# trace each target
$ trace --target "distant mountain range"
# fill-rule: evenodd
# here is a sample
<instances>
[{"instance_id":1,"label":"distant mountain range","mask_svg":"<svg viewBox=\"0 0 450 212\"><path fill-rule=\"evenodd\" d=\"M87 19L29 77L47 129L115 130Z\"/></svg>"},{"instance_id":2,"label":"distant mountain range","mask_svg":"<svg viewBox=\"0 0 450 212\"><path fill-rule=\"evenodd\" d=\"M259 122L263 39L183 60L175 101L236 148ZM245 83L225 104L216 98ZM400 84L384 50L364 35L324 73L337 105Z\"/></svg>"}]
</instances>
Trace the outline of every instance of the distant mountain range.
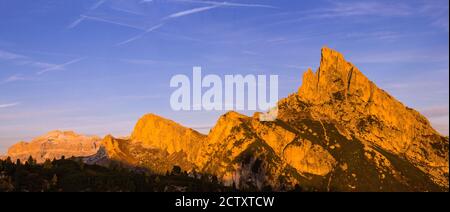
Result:
<instances>
[{"instance_id":1,"label":"distant mountain range","mask_svg":"<svg viewBox=\"0 0 450 212\"><path fill-rule=\"evenodd\" d=\"M89 156L96 153L98 151L102 139L96 136L89 136L79 135L74 132L68 131L53 131L36 138L28 143L23 141L15 144L8 149L7 156L9 156L15 160L19 159L22 161L26 161L31 155L39 163L43 163L47 159L60 159L63 155L67 158L74 156L78 157L81 156Z\"/></svg>"},{"instance_id":2,"label":"distant mountain range","mask_svg":"<svg viewBox=\"0 0 450 212\"><path fill-rule=\"evenodd\" d=\"M204 173L214 175L225 185L245 189L253 188L261 190L268 186L278 191L289 190L299 186L306 191L449 191L449 140L434 130L427 119L418 112L405 106L373 83L339 53L329 48L323 48L320 68L315 72L308 70L304 75L303 84L297 92L278 102L277 120L273 122L260 121L258 112L252 118L231 111L223 115L209 134L205 135L153 114L144 115L137 123L131 136L125 139L119 139L109 135L102 139L78 135L74 133L56 131L35 139L29 143L18 143L9 149L7 155L13 159L26 160L30 155L39 162L49 159L74 156L83 158L84 163L107 166L113 162L118 162L130 168L144 168L153 173L166 173L176 166L190 173Z\"/></svg>"}]
</instances>

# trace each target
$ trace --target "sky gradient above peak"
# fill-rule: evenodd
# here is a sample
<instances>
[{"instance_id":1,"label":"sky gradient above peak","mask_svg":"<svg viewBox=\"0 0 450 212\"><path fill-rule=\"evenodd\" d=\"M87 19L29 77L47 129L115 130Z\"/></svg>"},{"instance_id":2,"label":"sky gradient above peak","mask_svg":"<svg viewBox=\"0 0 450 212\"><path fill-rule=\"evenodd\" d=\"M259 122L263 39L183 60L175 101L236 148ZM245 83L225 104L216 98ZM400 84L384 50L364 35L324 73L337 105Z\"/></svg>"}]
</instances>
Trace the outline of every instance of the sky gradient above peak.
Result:
<instances>
[{"instance_id":1,"label":"sky gradient above peak","mask_svg":"<svg viewBox=\"0 0 450 212\"><path fill-rule=\"evenodd\" d=\"M449 48L448 0L363 1L325 0L304 1L278 0L204 1L198 0L35 0L2 0L0 6L0 152L4 152L8 146L20 140L26 140L55 129L72 130L86 134L106 135L110 133L118 136L128 135L139 117L150 111L206 133L222 112L175 112L170 109L169 100L172 90L169 86L170 77L177 74L192 74L192 66L202 66L205 74L279 74L280 98L295 92L301 84L302 73L310 67L316 69L320 61L320 49L325 45L342 52L348 60L355 64L365 75L405 104L422 112L441 133L448 135L449 107Z\"/></svg>"}]
</instances>

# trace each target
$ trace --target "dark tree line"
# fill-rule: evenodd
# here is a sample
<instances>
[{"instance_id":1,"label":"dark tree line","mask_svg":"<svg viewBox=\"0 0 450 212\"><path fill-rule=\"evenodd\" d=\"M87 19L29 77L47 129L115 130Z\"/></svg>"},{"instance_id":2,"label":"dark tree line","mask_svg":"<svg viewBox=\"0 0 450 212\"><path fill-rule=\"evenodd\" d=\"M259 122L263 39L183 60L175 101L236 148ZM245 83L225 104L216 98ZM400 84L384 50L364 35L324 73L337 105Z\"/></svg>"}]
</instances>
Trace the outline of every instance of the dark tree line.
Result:
<instances>
[{"instance_id":1,"label":"dark tree line","mask_svg":"<svg viewBox=\"0 0 450 212\"><path fill-rule=\"evenodd\" d=\"M215 177L196 173L189 174L176 165L171 172L169 172L164 175L155 175L145 172L137 172L129 169L123 168L119 165L114 165L107 167L86 164L76 159L68 159L62 158L58 160L47 160L43 163L39 164L31 157L25 162L18 160L14 162L9 157L4 160L0 160L0 191L5 192L153 192L176 191L232 191L233 189L222 186Z\"/></svg>"}]
</instances>

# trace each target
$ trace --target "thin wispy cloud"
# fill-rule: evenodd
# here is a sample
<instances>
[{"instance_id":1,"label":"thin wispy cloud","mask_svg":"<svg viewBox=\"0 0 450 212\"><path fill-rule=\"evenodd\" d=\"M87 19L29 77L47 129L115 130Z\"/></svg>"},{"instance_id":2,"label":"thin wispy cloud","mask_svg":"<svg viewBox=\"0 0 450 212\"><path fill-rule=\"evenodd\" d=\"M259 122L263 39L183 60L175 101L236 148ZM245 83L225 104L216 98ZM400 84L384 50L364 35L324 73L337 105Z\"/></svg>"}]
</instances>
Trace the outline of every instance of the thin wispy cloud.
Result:
<instances>
[{"instance_id":1,"label":"thin wispy cloud","mask_svg":"<svg viewBox=\"0 0 450 212\"><path fill-rule=\"evenodd\" d=\"M448 32L449 30L449 5L447 0L436 0L434 1L424 1L423 4L418 12L422 15L427 19L429 19L430 22L432 26L437 27L443 29Z\"/></svg>"},{"instance_id":2,"label":"thin wispy cloud","mask_svg":"<svg viewBox=\"0 0 450 212\"><path fill-rule=\"evenodd\" d=\"M172 1L180 2L191 3L202 4L215 5L219 6L238 7L245 7L264 8L269 8L273 9L278 8L270 5L258 4L245 4L241 3L225 2L208 1L190 0L174 0Z\"/></svg>"},{"instance_id":3,"label":"thin wispy cloud","mask_svg":"<svg viewBox=\"0 0 450 212\"><path fill-rule=\"evenodd\" d=\"M179 40L183 40L193 42L207 43L206 42L204 39L201 39L184 35L180 34L164 32L158 31L160 32L156 32L156 33L166 37L167 38L173 38Z\"/></svg>"},{"instance_id":4,"label":"thin wispy cloud","mask_svg":"<svg viewBox=\"0 0 450 212\"><path fill-rule=\"evenodd\" d=\"M270 44L283 45L296 43L303 42L307 42L311 40L319 38L339 40L340 41L346 41L350 40L353 42L363 42L367 41L388 42L395 42L404 38L413 36L415 37L427 35L424 33L418 33L410 34L412 33L399 32L382 29L371 29L368 31L357 31L359 32L345 30L339 31L334 30L326 31L303 33L292 35L291 37L287 37L275 38L265 41ZM369 62L366 59L371 59L366 57L364 62Z\"/></svg>"},{"instance_id":5,"label":"thin wispy cloud","mask_svg":"<svg viewBox=\"0 0 450 212\"><path fill-rule=\"evenodd\" d=\"M85 20L87 19L87 17L82 15L80 15L80 17L66 27L69 29L74 28L77 26ZM92 11L98 8L106 2L108 0L100 0L94 4L90 7L89 7L88 11Z\"/></svg>"},{"instance_id":6,"label":"thin wispy cloud","mask_svg":"<svg viewBox=\"0 0 450 212\"><path fill-rule=\"evenodd\" d=\"M31 108L25 109L19 113L0 113L0 122L4 123L9 121L18 120L23 120L38 119L42 120L42 118L49 117L60 117L68 114L81 113L86 112L78 107L69 108L65 107L63 108L56 107L52 107L41 105L43 106L36 109L37 108ZM21 103L17 104L18 105Z\"/></svg>"},{"instance_id":7,"label":"thin wispy cloud","mask_svg":"<svg viewBox=\"0 0 450 212\"><path fill-rule=\"evenodd\" d=\"M127 9L116 7L109 7L112 9L116 11L129 14L134 15L140 16L144 16L145 14L142 13L137 11Z\"/></svg>"},{"instance_id":8,"label":"thin wispy cloud","mask_svg":"<svg viewBox=\"0 0 450 212\"><path fill-rule=\"evenodd\" d=\"M107 0L100 0L89 8L91 9L89 10L95 10L96 9L105 3Z\"/></svg>"},{"instance_id":9,"label":"thin wispy cloud","mask_svg":"<svg viewBox=\"0 0 450 212\"><path fill-rule=\"evenodd\" d=\"M2 50L0 48L0 59L3 60L9 60L24 59L28 57L21 55L13 53L8 51Z\"/></svg>"},{"instance_id":10,"label":"thin wispy cloud","mask_svg":"<svg viewBox=\"0 0 450 212\"><path fill-rule=\"evenodd\" d=\"M412 9L408 5L397 3L385 3L373 1L359 1L357 2L338 2L333 4L335 5L331 8L323 10L330 13L331 11L331 16L341 17L352 16L365 16L369 15L382 16L404 16L412 14Z\"/></svg>"},{"instance_id":11,"label":"thin wispy cloud","mask_svg":"<svg viewBox=\"0 0 450 212\"><path fill-rule=\"evenodd\" d=\"M134 65L149 66L157 64L160 65L181 66L185 66L187 64L169 60L168 61L162 60L156 60L144 58L120 58L122 59L117 59L121 62L128 64Z\"/></svg>"},{"instance_id":12,"label":"thin wispy cloud","mask_svg":"<svg viewBox=\"0 0 450 212\"><path fill-rule=\"evenodd\" d=\"M23 50L20 52L36 55L44 56L48 56L55 57L53 56L60 57L76 57L80 55L75 54L59 52L48 51L38 50Z\"/></svg>"},{"instance_id":13,"label":"thin wispy cloud","mask_svg":"<svg viewBox=\"0 0 450 212\"><path fill-rule=\"evenodd\" d=\"M13 82L26 80L26 79L23 75L19 74L14 74L16 75L13 75L1 81L0 80L0 85L9 83Z\"/></svg>"},{"instance_id":14,"label":"thin wispy cloud","mask_svg":"<svg viewBox=\"0 0 450 212\"><path fill-rule=\"evenodd\" d=\"M388 41L394 41L406 35L397 32L387 31L374 31L372 32L355 32L347 33L342 36L344 38L355 40L361 40L374 39Z\"/></svg>"},{"instance_id":15,"label":"thin wispy cloud","mask_svg":"<svg viewBox=\"0 0 450 212\"><path fill-rule=\"evenodd\" d=\"M28 66L36 68L40 68L42 69L49 68L55 66L55 64L53 64L45 62L38 61L30 57L25 55L19 54L4 50L0 50L0 60L10 61L11 62L17 65L21 65Z\"/></svg>"},{"instance_id":16,"label":"thin wispy cloud","mask_svg":"<svg viewBox=\"0 0 450 212\"><path fill-rule=\"evenodd\" d=\"M112 24L129 28L131 28L139 30L146 30L142 27L141 27L129 24L116 21L110 20L104 18L91 16L83 15L81 15L79 16L85 20L89 20L101 22L106 23Z\"/></svg>"},{"instance_id":17,"label":"thin wispy cloud","mask_svg":"<svg viewBox=\"0 0 450 212\"><path fill-rule=\"evenodd\" d=\"M448 54L440 52L435 52L427 50L420 51L394 51L386 53L369 53L355 57L353 61L356 63L407 63L442 62L449 61Z\"/></svg>"},{"instance_id":18,"label":"thin wispy cloud","mask_svg":"<svg viewBox=\"0 0 450 212\"><path fill-rule=\"evenodd\" d=\"M81 22L85 20L85 17L81 16L79 18L67 26L68 29L74 28L74 27L78 26Z\"/></svg>"},{"instance_id":19,"label":"thin wispy cloud","mask_svg":"<svg viewBox=\"0 0 450 212\"><path fill-rule=\"evenodd\" d=\"M123 26L135 29L142 30L143 32L135 36L123 41L116 44L116 46L121 46L130 43L143 37L148 33L152 32L162 27L166 21L170 20L199 13L204 12L220 7L245 7L268 8L276 8L270 5L254 4L246 4L225 2L203 1L175 0L178 2L192 3L201 4L206 4L211 6L199 7L195 8L174 13L169 15L162 19L161 23L147 29L143 29L143 27L136 26L128 24L110 20L104 18L84 15L80 15L80 18L68 26L68 28L72 28L76 26L85 20L91 20ZM130 11L119 8L112 8L116 10L129 13L137 14L133 11ZM148 3L153 2L152 0L144 0L139 3Z\"/></svg>"},{"instance_id":20,"label":"thin wispy cloud","mask_svg":"<svg viewBox=\"0 0 450 212\"><path fill-rule=\"evenodd\" d=\"M163 19L165 20L168 19L172 19L181 17L191 15L198 13L204 12L210 10L220 7L222 5L214 5L212 6L208 6L196 8L179 12L171 14L172 15L170 15Z\"/></svg>"},{"instance_id":21,"label":"thin wispy cloud","mask_svg":"<svg viewBox=\"0 0 450 212\"><path fill-rule=\"evenodd\" d=\"M1 104L0 105L0 109L4 108L8 108L17 106L21 103L18 102L13 103Z\"/></svg>"},{"instance_id":22,"label":"thin wispy cloud","mask_svg":"<svg viewBox=\"0 0 450 212\"><path fill-rule=\"evenodd\" d=\"M56 65L57 64L47 63L48 62L33 61L27 60L29 61L23 61L18 63L22 65L27 65L37 68L43 69L52 67Z\"/></svg>"},{"instance_id":23,"label":"thin wispy cloud","mask_svg":"<svg viewBox=\"0 0 450 212\"><path fill-rule=\"evenodd\" d=\"M285 24L289 24L306 21L326 19L343 18L349 18L363 16L386 17L401 17L408 16L414 14L414 10L409 6L405 4L397 3L385 3L374 1L359 1L335 2L333 1L329 6L317 9L313 9L297 12L278 14L281 16L286 16L291 18L268 24L270 26Z\"/></svg>"},{"instance_id":24,"label":"thin wispy cloud","mask_svg":"<svg viewBox=\"0 0 450 212\"><path fill-rule=\"evenodd\" d=\"M143 0L138 3L151 3L155 1L153 0Z\"/></svg>"},{"instance_id":25,"label":"thin wispy cloud","mask_svg":"<svg viewBox=\"0 0 450 212\"><path fill-rule=\"evenodd\" d=\"M86 58L79 58L72 60L65 63L56 65L42 70L36 73L39 75L41 75L48 72L58 70L64 70L66 66L77 63L85 59Z\"/></svg>"},{"instance_id":26,"label":"thin wispy cloud","mask_svg":"<svg viewBox=\"0 0 450 212\"><path fill-rule=\"evenodd\" d=\"M134 41L141 38L146 35L146 34L154 31L158 29L164 25L165 24L159 24L157 25L152 27L146 30L142 33L138 35L124 41L117 44L117 46L125 45L126 44Z\"/></svg>"}]
</instances>

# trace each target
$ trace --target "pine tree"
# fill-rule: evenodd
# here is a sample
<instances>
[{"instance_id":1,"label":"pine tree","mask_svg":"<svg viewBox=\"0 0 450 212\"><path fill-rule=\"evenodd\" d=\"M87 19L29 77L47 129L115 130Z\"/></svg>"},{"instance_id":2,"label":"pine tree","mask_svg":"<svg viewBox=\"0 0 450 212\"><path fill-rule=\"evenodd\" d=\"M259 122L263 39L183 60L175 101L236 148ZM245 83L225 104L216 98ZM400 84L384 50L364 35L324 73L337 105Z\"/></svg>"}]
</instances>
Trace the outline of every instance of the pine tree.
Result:
<instances>
[{"instance_id":1,"label":"pine tree","mask_svg":"<svg viewBox=\"0 0 450 212\"><path fill-rule=\"evenodd\" d=\"M10 157L7 157L5 161L4 162L4 171L7 171L5 172L10 173L13 169L14 165Z\"/></svg>"},{"instance_id":2,"label":"pine tree","mask_svg":"<svg viewBox=\"0 0 450 212\"><path fill-rule=\"evenodd\" d=\"M43 168L46 169L52 169L53 165L51 161L48 159L46 159L43 165Z\"/></svg>"},{"instance_id":3,"label":"pine tree","mask_svg":"<svg viewBox=\"0 0 450 212\"><path fill-rule=\"evenodd\" d=\"M31 154L26 162L28 165L28 166L32 166L31 167L36 165L36 160L32 158Z\"/></svg>"},{"instance_id":4,"label":"pine tree","mask_svg":"<svg viewBox=\"0 0 450 212\"><path fill-rule=\"evenodd\" d=\"M8 156L5 161L6 164L12 164L12 160L11 157Z\"/></svg>"}]
</instances>

